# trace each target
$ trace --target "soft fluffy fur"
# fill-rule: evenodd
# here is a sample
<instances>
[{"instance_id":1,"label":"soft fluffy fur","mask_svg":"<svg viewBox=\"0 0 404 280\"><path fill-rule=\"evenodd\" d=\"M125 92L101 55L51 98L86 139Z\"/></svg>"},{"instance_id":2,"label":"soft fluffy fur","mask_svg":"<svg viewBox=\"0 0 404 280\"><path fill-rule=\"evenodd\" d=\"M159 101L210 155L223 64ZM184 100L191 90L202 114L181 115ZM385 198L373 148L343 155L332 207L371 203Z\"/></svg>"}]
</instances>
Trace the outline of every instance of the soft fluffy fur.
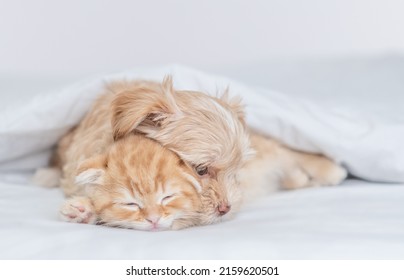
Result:
<instances>
[{"instance_id":1,"label":"soft fluffy fur","mask_svg":"<svg viewBox=\"0 0 404 280\"><path fill-rule=\"evenodd\" d=\"M138 135L132 135L103 147L84 146L73 140L69 155L72 165L76 165L74 174L66 173L62 186L66 193L70 194L74 191L74 196L65 202L61 210L61 218L67 221L86 223L99 223L107 225L144 230L155 230L178 229L198 224L202 205L200 195L201 187L197 175L175 154L154 141ZM89 158L80 160L72 158L79 155L78 150L82 148L96 153Z\"/></svg>"},{"instance_id":2,"label":"soft fluffy fur","mask_svg":"<svg viewBox=\"0 0 404 280\"><path fill-rule=\"evenodd\" d=\"M118 139L135 131L142 133L148 137L154 139L177 154L200 174L204 191L203 198L205 215L204 223L213 223L232 216L239 208L242 198L241 192L237 181L238 171L253 154L248 134L245 127L243 106L238 98L230 99L227 94L220 97L212 97L200 92L192 91L178 91L173 89L172 81L169 76L161 83L146 81L121 82L110 84L108 88L113 96L112 105L114 138Z\"/></svg>"},{"instance_id":3,"label":"soft fluffy fur","mask_svg":"<svg viewBox=\"0 0 404 280\"><path fill-rule=\"evenodd\" d=\"M91 143L99 148L126 137L134 132L142 134L157 141L177 154L198 173L202 186L202 202L203 212L201 224L217 222L235 213L241 204L243 191L249 196L255 196L279 185L289 189L293 189L315 185L331 185L339 183L347 175L345 170L324 157L296 152L285 147L272 139L251 132L252 147L257 151L255 157L250 146L250 136L245 126L243 108L239 99L230 99L227 94L220 98L209 96L201 92L173 90L171 78L167 78L161 83L146 81L135 81L114 83L107 85L105 93L98 101L77 129L66 135L60 142L57 160L64 164L64 173L74 172L74 166L70 166L69 147L72 140L82 143L83 148ZM67 178L62 183L71 185L66 194L76 193L74 183ZM94 152L78 147L77 154L88 156ZM112 128L110 120L112 116Z\"/></svg>"},{"instance_id":4,"label":"soft fluffy fur","mask_svg":"<svg viewBox=\"0 0 404 280\"><path fill-rule=\"evenodd\" d=\"M241 169L239 175L240 185L244 192L244 201L251 201L255 198L281 189L292 190L308 187L325 186L338 185L347 175L347 171L343 168L324 156L296 151L285 146L277 141L254 132L251 132L250 138L252 146L256 152L255 156Z\"/></svg>"},{"instance_id":5,"label":"soft fluffy fur","mask_svg":"<svg viewBox=\"0 0 404 280\"><path fill-rule=\"evenodd\" d=\"M221 98L210 97L202 93L189 91L175 91L172 87L171 78L166 78L163 83L140 81L110 84L78 127L63 137L59 144L55 162L63 167L63 174L71 174L75 172L76 167L74 163L76 155L89 156L95 152L86 148L91 145L95 149L100 149L111 144L115 140L123 138L135 131L155 140L176 153L185 161L187 165L199 172L203 191L201 195L203 204L203 216L200 224L209 224L231 216L228 212L232 212L239 207L241 200L241 193L237 181L237 173L251 154L249 138L242 120L243 115L242 108L238 100L230 100L225 96ZM63 176L62 185L70 185L65 190L67 195L75 194L77 189L72 176ZM75 145L74 149L70 147L72 140L81 145Z\"/></svg>"},{"instance_id":6,"label":"soft fluffy fur","mask_svg":"<svg viewBox=\"0 0 404 280\"><path fill-rule=\"evenodd\" d=\"M171 79L166 79L162 84L148 81L127 81L110 84L108 90L115 95L112 102L114 137L119 138L136 131L156 140L177 153L183 159L197 169L200 166L208 168L208 174L202 177L204 188L213 192L205 202L211 204L207 208L206 223L215 222L224 219L217 210L224 205L232 209L231 213L236 212L241 203L242 196L254 197L280 187L287 189L295 189L311 186L338 184L347 176L346 170L323 156L304 153L289 149L275 140L247 130L244 119L244 108L239 98L229 98L227 91L220 99L200 92L190 91L177 91L173 89ZM227 213L226 218L232 216Z\"/></svg>"}]
</instances>

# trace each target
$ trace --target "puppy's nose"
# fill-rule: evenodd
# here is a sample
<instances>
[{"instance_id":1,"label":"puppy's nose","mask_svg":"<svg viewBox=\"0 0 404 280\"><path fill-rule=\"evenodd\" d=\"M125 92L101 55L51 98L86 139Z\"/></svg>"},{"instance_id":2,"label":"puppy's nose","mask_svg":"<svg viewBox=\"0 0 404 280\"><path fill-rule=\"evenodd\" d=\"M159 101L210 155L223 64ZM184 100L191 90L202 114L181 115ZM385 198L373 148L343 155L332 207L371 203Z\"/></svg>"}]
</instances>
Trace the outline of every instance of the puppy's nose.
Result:
<instances>
[{"instance_id":1,"label":"puppy's nose","mask_svg":"<svg viewBox=\"0 0 404 280\"><path fill-rule=\"evenodd\" d=\"M231 207L231 206L226 203L220 203L217 207L217 211L220 216L222 216L226 214L230 211Z\"/></svg>"}]
</instances>

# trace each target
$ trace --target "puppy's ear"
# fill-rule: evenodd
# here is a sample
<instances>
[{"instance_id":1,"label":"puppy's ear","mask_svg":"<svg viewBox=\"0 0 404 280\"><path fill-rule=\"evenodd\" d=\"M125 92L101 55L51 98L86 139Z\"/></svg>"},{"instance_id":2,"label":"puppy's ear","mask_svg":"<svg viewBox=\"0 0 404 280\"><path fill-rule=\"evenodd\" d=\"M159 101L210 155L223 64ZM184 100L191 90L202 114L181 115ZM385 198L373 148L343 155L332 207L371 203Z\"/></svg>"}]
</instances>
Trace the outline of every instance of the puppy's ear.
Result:
<instances>
[{"instance_id":1,"label":"puppy's ear","mask_svg":"<svg viewBox=\"0 0 404 280\"><path fill-rule=\"evenodd\" d=\"M79 166L76 173L75 182L78 185L102 185L104 182L103 178L105 173L105 171L107 164L107 157L104 155L99 155L88 159L82 162Z\"/></svg>"},{"instance_id":2,"label":"puppy's ear","mask_svg":"<svg viewBox=\"0 0 404 280\"><path fill-rule=\"evenodd\" d=\"M242 101L241 97L238 96L232 97L229 96L229 88L226 88L226 89L220 98L220 100L224 102L227 106L229 106L231 110L235 113L240 121L244 126L246 125L245 118L245 106Z\"/></svg>"},{"instance_id":3,"label":"puppy's ear","mask_svg":"<svg viewBox=\"0 0 404 280\"><path fill-rule=\"evenodd\" d=\"M177 119L183 114L175 102L175 92L173 88L172 80L171 76L166 76L161 84L151 83L153 82L135 84L123 91L116 94L111 106L112 114L112 126L114 139L117 140L128 134L134 130L138 130L142 132L153 130L157 130L170 120Z\"/></svg>"}]
</instances>

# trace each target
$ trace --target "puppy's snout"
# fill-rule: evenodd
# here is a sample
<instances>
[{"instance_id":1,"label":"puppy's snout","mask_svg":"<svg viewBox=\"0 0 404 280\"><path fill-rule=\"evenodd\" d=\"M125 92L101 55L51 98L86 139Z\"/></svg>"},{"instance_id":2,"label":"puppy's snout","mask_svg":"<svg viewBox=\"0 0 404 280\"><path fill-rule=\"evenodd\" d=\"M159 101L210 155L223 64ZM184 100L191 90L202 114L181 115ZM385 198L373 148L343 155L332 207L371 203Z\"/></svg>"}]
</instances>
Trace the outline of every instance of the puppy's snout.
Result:
<instances>
[{"instance_id":1,"label":"puppy's snout","mask_svg":"<svg viewBox=\"0 0 404 280\"><path fill-rule=\"evenodd\" d=\"M226 203L220 203L217 207L217 213L221 216L225 215L226 214L230 211L231 207L231 206Z\"/></svg>"}]
</instances>

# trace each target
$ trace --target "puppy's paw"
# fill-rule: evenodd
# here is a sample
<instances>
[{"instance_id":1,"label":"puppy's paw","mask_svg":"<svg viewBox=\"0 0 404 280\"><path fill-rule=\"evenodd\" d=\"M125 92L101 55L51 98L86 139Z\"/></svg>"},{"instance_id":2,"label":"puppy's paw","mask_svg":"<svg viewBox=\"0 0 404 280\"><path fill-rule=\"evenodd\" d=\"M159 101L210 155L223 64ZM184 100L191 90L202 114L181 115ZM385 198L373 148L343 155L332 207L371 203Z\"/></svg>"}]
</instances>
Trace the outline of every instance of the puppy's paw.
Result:
<instances>
[{"instance_id":1,"label":"puppy's paw","mask_svg":"<svg viewBox=\"0 0 404 280\"><path fill-rule=\"evenodd\" d=\"M303 188L307 187L312 186L309 175L304 172L300 169L298 168L294 168L296 169L291 170L286 174L283 177L280 182L282 188L287 190L291 190Z\"/></svg>"},{"instance_id":2,"label":"puppy's paw","mask_svg":"<svg viewBox=\"0 0 404 280\"><path fill-rule=\"evenodd\" d=\"M310 186L331 186L340 184L347 176L348 174L347 170L333 161L324 156L306 154L300 157L304 160L299 161L299 165L303 170L310 178Z\"/></svg>"},{"instance_id":3,"label":"puppy's paw","mask_svg":"<svg viewBox=\"0 0 404 280\"><path fill-rule=\"evenodd\" d=\"M65 201L60 210L60 218L64 221L78 223L95 224L97 219L95 214L93 210L93 207L91 202L88 198L84 197L74 197Z\"/></svg>"},{"instance_id":4,"label":"puppy's paw","mask_svg":"<svg viewBox=\"0 0 404 280\"><path fill-rule=\"evenodd\" d=\"M323 160L322 165L312 166L308 170L307 165L305 170L298 168L292 169L287 172L281 180L281 184L282 188L291 190L294 189L298 189L308 187L331 186L338 185L346 178L348 173L346 169L327 159L328 160Z\"/></svg>"},{"instance_id":5,"label":"puppy's paw","mask_svg":"<svg viewBox=\"0 0 404 280\"><path fill-rule=\"evenodd\" d=\"M318 177L320 178L313 178L314 181L321 185L327 185L331 186L340 184L343 180L345 180L348 174L347 170L343 167L335 163L330 163L327 169L322 172L321 176Z\"/></svg>"}]
</instances>

